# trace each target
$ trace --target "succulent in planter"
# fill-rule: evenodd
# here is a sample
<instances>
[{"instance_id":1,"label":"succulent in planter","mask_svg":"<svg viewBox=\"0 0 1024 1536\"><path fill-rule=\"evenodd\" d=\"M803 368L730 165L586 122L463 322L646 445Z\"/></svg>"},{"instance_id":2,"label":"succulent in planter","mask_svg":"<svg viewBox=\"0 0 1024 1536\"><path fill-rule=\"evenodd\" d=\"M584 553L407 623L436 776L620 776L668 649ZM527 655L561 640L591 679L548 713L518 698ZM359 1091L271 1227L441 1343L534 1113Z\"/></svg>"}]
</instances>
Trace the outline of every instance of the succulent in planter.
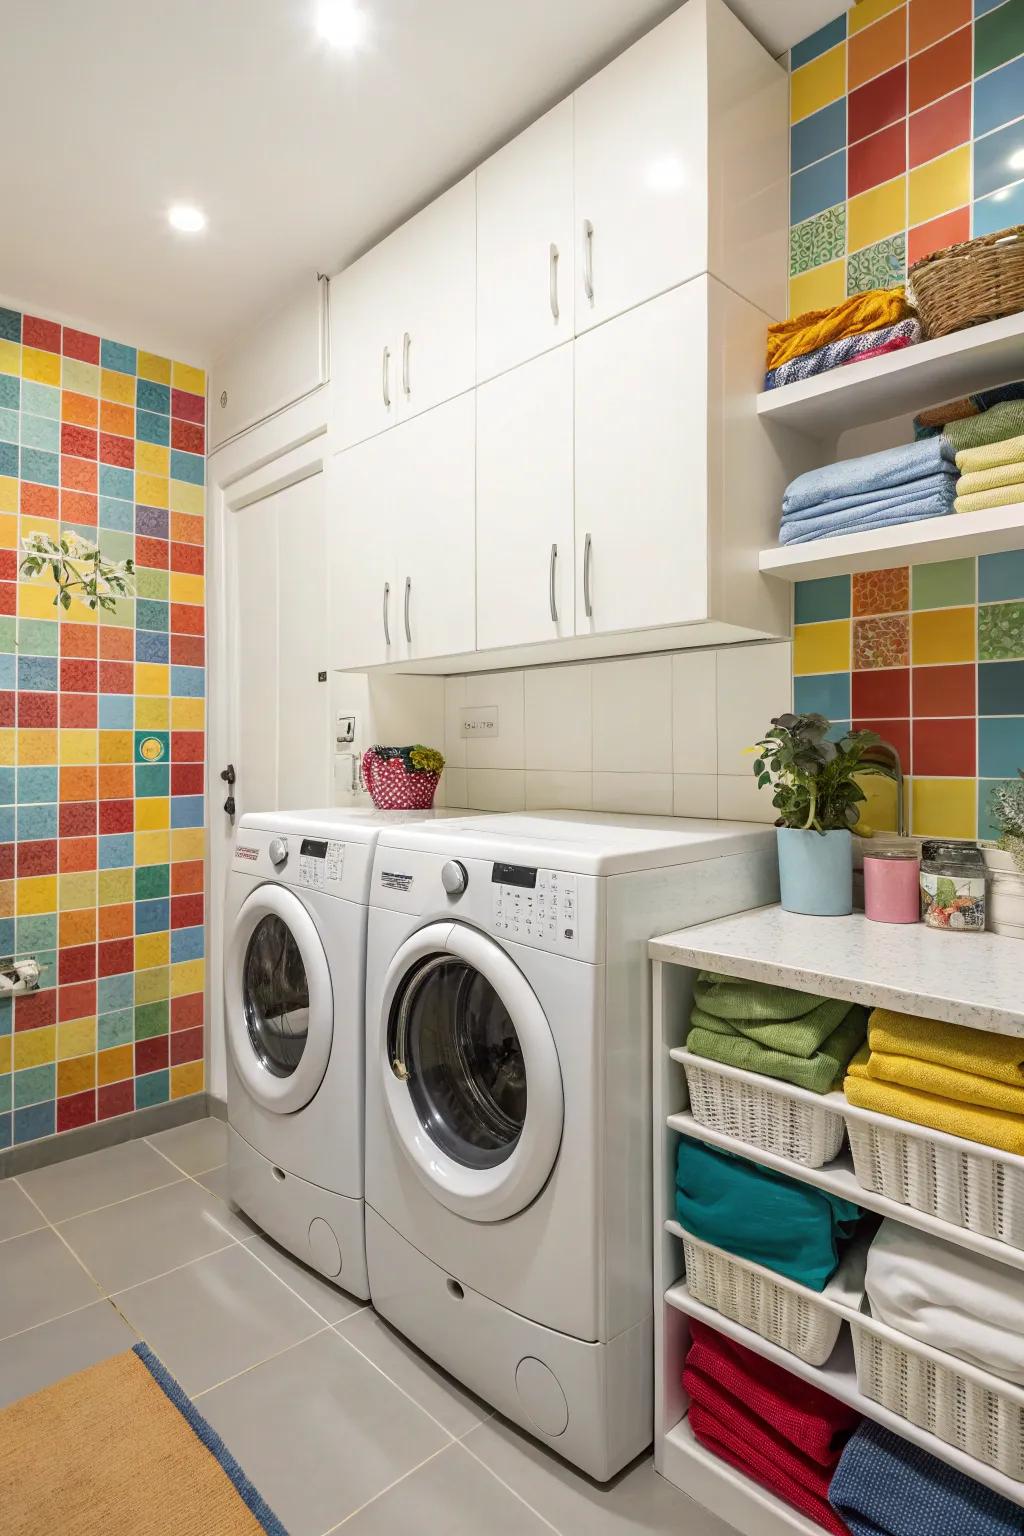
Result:
<instances>
[{"instance_id":1,"label":"succulent in planter","mask_svg":"<svg viewBox=\"0 0 1024 1536\"><path fill-rule=\"evenodd\" d=\"M1018 769L1018 778L997 786L992 790L989 801L990 816L1001 832L997 844L1000 850L1009 853L1018 872L1024 877L1024 769Z\"/></svg>"},{"instance_id":2,"label":"succulent in planter","mask_svg":"<svg viewBox=\"0 0 1024 1536\"><path fill-rule=\"evenodd\" d=\"M419 744L406 747L373 746L363 756L363 776L374 803L380 809L430 809L446 761L439 751Z\"/></svg>"},{"instance_id":3,"label":"succulent in planter","mask_svg":"<svg viewBox=\"0 0 1024 1536\"><path fill-rule=\"evenodd\" d=\"M753 765L759 788L773 786L773 804L779 812L777 826L816 832L853 829L859 818L859 807L866 797L856 777L872 773L891 777L891 771L882 764L863 760L869 749L878 745L883 738L871 730L850 731L836 742L829 739L830 722L819 714L784 714L771 720L771 728L756 745L758 755Z\"/></svg>"}]
</instances>

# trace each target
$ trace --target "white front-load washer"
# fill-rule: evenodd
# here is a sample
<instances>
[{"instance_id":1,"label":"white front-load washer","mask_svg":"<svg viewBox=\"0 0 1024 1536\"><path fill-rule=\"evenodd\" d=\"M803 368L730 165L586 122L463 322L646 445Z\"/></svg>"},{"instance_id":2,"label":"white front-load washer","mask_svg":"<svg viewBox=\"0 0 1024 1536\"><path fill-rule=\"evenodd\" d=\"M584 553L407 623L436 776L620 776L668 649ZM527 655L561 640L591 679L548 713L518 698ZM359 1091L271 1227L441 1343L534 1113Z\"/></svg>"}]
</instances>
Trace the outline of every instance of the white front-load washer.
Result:
<instances>
[{"instance_id":1,"label":"white front-load washer","mask_svg":"<svg viewBox=\"0 0 1024 1536\"><path fill-rule=\"evenodd\" d=\"M747 824L562 812L477 818L383 831L374 858L367 946L366 1239L371 1296L376 1309L437 1362L552 1448L600 1480L609 1478L651 1442L653 1403L651 1031L648 941L654 934L777 899L774 832Z\"/></svg>"}]
</instances>

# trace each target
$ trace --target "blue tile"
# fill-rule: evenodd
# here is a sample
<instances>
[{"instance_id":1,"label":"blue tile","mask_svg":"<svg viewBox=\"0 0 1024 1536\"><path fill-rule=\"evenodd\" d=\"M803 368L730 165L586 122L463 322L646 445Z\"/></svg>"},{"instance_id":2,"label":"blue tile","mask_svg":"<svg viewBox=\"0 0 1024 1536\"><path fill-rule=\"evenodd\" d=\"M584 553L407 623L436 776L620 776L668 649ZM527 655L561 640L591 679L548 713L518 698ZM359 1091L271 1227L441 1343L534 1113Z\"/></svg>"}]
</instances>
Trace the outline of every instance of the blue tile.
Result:
<instances>
[{"instance_id":1,"label":"blue tile","mask_svg":"<svg viewBox=\"0 0 1024 1536\"><path fill-rule=\"evenodd\" d=\"M169 766L166 762L155 764L138 764L135 768L135 795L140 798L166 797L169 792Z\"/></svg>"},{"instance_id":2,"label":"blue tile","mask_svg":"<svg viewBox=\"0 0 1024 1536\"><path fill-rule=\"evenodd\" d=\"M0 408L18 410L20 405L20 388L21 382L19 378L11 375L0 374Z\"/></svg>"},{"instance_id":3,"label":"blue tile","mask_svg":"<svg viewBox=\"0 0 1024 1536\"><path fill-rule=\"evenodd\" d=\"M846 143L846 100L845 96L791 126L790 132L791 144L791 171L795 173L845 147Z\"/></svg>"},{"instance_id":4,"label":"blue tile","mask_svg":"<svg viewBox=\"0 0 1024 1536\"><path fill-rule=\"evenodd\" d=\"M12 1104L12 1093L11 1074L8 1072L0 1075L0 1112L8 1117Z\"/></svg>"},{"instance_id":5,"label":"blue tile","mask_svg":"<svg viewBox=\"0 0 1024 1536\"><path fill-rule=\"evenodd\" d=\"M1024 767L1024 716L1005 716L979 719L979 777L1006 778L1014 776L1020 767Z\"/></svg>"},{"instance_id":6,"label":"blue tile","mask_svg":"<svg viewBox=\"0 0 1024 1536\"><path fill-rule=\"evenodd\" d=\"M135 1077L135 1106L139 1109L166 1102L169 1097L169 1074L166 1069Z\"/></svg>"},{"instance_id":7,"label":"blue tile","mask_svg":"<svg viewBox=\"0 0 1024 1536\"><path fill-rule=\"evenodd\" d=\"M101 366L114 371L135 375L137 371L137 353L136 348L102 338L100 357Z\"/></svg>"},{"instance_id":8,"label":"blue tile","mask_svg":"<svg viewBox=\"0 0 1024 1536\"><path fill-rule=\"evenodd\" d=\"M979 581L978 601L982 603L1024 599L1024 549L1011 552L981 556L978 563Z\"/></svg>"},{"instance_id":9,"label":"blue tile","mask_svg":"<svg viewBox=\"0 0 1024 1536\"><path fill-rule=\"evenodd\" d=\"M827 733L827 739L833 742L837 742L850 732L851 726L851 721L833 721Z\"/></svg>"},{"instance_id":10,"label":"blue tile","mask_svg":"<svg viewBox=\"0 0 1024 1536\"><path fill-rule=\"evenodd\" d=\"M200 455L172 449L170 457L170 478L198 485L204 484L205 476L205 459Z\"/></svg>"},{"instance_id":11,"label":"blue tile","mask_svg":"<svg viewBox=\"0 0 1024 1536\"><path fill-rule=\"evenodd\" d=\"M15 788L15 769L11 767L0 768L0 803L7 804L15 804L22 798L19 793L16 797ZM54 793L44 798L51 799L56 799L56 788ZM20 786L20 770L17 780Z\"/></svg>"},{"instance_id":12,"label":"blue tile","mask_svg":"<svg viewBox=\"0 0 1024 1536\"><path fill-rule=\"evenodd\" d=\"M134 1015L132 1007L99 1016L97 1028L97 1049L102 1051L116 1046L134 1042ZM124 980L122 976L111 980ZM134 979L129 973L129 979Z\"/></svg>"},{"instance_id":13,"label":"blue tile","mask_svg":"<svg viewBox=\"0 0 1024 1536\"><path fill-rule=\"evenodd\" d=\"M160 899L135 902L135 925L137 934L145 934L165 931L169 928L170 912L169 900Z\"/></svg>"},{"instance_id":14,"label":"blue tile","mask_svg":"<svg viewBox=\"0 0 1024 1536\"><path fill-rule=\"evenodd\" d=\"M15 829L16 809L14 805L0 806L0 842L11 842L15 840L16 833Z\"/></svg>"},{"instance_id":15,"label":"blue tile","mask_svg":"<svg viewBox=\"0 0 1024 1536\"><path fill-rule=\"evenodd\" d=\"M202 958L204 954L204 929L200 926L192 928L174 930L171 934L171 962L176 963L189 961Z\"/></svg>"},{"instance_id":16,"label":"blue tile","mask_svg":"<svg viewBox=\"0 0 1024 1536\"><path fill-rule=\"evenodd\" d=\"M167 632L169 625L169 604L164 601L139 598L136 602L136 627L141 630L160 631Z\"/></svg>"},{"instance_id":17,"label":"blue tile","mask_svg":"<svg viewBox=\"0 0 1024 1536\"><path fill-rule=\"evenodd\" d=\"M45 656L27 656L23 655L18 658L18 688L22 691L34 691L55 692L58 687L58 658Z\"/></svg>"},{"instance_id":18,"label":"blue tile","mask_svg":"<svg viewBox=\"0 0 1024 1536\"><path fill-rule=\"evenodd\" d=\"M169 416L138 409L136 413L136 437L143 442L159 445L170 445L170 420Z\"/></svg>"},{"instance_id":19,"label":"blue tile","mask_svg":"<svg viewBox=\"0 0 1024 1536\"><path fill-rule=\"evenodd\" d=\"M14 444L0 441L0 476L15 478L19 477L19 448Z\"/></svg>"},{"instance_id":20,"label":"blue tile","mask_svg":"<svg viewBox=\"0 0 1024 1536\"><path fill-rule=\"evenodd\" d=\"M134 474L132 470L102 463L99 467L99 491L101 495L122 499L134 500Z\"/></svg>"},{"instance_id":21,"label":"blue tile","mask_svg":"<svg viewBox=\"0 0 1024 1536\"><path fill-rule=\"evenodd\" d=\"M29 841L54 838L58 835L58 808L56 804L25 804L18 806L17 817L17 832L19 841Z\"/></svg>"},{"instance_id":22,"label":"blue tile","mask_svg":"<svg viewBox=\"0 0 1024 1536\"><path fill-rule=\"evenodd\" d=\"M170 386L139 377L136 384L136 405L139 410L167 415L170 411Z\"/></svg>"},{"instance_id":23,"label":"blue tile","mask_svg":"<svg viewBox=\"0 0 1024 1536\"><path fill-rule=\"evenodd\" d=\"M127 532L132 532L134 525L134 510L132 501L103 496L99 500L99 512L98 521L101 528Z\"/></svg>"},{"instance_id":24,"label":"blue tile","mask_svg":"<svg viewBox=\"0 0 1024 1536\"><path fill-rule=\"evenodd\" d=\"M3 653L0 657L0 690L5 691L13 690L16 686L16 657L11 653Z\"/></svg>"},{"instance_id":25,"label":"blue tile","mask_svg":"<svg viewBox=\"0 0 1024 1536\"><path fill-rule=\"evenodd\" d=\"M171 825L173 829L202 827L204 823L204 798L201 794L194 796L173 796L171 802Z\"/></svg>"},{"instance_id":26,"label":"blue tile","mask_svg":"<svg viewBox=\"0 0 1024 1536\"><path fill-rule=\"evenodd\" d=\"M21 452L21 470L22 478L31 482L55 487L59 485L59 459L58 454L24 447Z\"/></svg>"},{"instance_id":27,"label":"blue tile","mask_svg":"<svg viewBox=\"0 0 1024 1536\"><path fill-rule=\"evenodd\" d=\"M843 41L847 36L846 17L845 12L792 47L790 58L790 70L794 71L809 62L819 57Z\"/></svg>"},{"instance_id":28,"label":"blue tile","mask_svg":"<svg viewBox=\"0 0 1024 1536\"><path fill-rule=\"evenodd\" d=\"M5 1113L0 1114L0 1150L5 1150L10 1147L12 1140L12 1118L11 1113Z\"/></svg>"},{"instance_id":29,"label":"blue tile","mask_svg":"<svg viewBox=\"0 0 1024 1536\"><path fill-rule=\"evenodd\" d=\"M976 17L986 14L1007 2L1007 0L974 0L974 11Z\"/></svg>"},{"instance_id":30,"label":"blue tile","mask_svg":"<svg viewBox=\"0 0 1024 1536\"><path fill-rule=\"evenodd\" d=\"M120 833L116 834L104 834L98 838L98 868L103 869L119 869L131 866L134 861L134 838L132 833Z\"/></svg>"},{"instance_id":31,"label":"blue tile","mask_svg":"<svg viewBox=\"0 0 1024 1536\"><path fill-rule=\"evenodd\" d=\"M0 412L0 441L10 445L18 444L20 435L20 414L16 408L1 407ZM0 381L7 376L0 375Z\"/></svg>"},{"instance_id":32,"label":"blue tile","mask_svg":"<svg viewBox=\"0 0 1024 1536\"><path fill-rule=\"evenodd\" d=\"M1024 170L1024 117L982 138L976 139L973 146L974 162L974 197L980 198L1021 180Z\"/></svg>"},{"instance_id":33,"label":"blue tile","mask_svg":"<svg viewBox=\"0 0 1024 1536\"><path fill-rule=\"evenodd\" d=\"M15 1109L52 1100L56 1090L56 1070L54 1062L24 1069L13 1074L13 1097Z\"/></svg>"},{"instance_id":34,"label":"blue tile","mask_svg":"<svg viewBox=\"0 0 1024 1536\"><path fill-rule=\"evenodd\" d=\"M100 1014L108 1014L132 1008L134 1004L134 973L130 972L122 975L99 978L97 984L97 1007Z\"/></svg>"},{"instance_id":35,"label":"blue tile","mask_svg":"<svg viewBox=\"0 0 1024 1536\"><path fill-rule=\"evenodd\" d=\"M169 637L167 633L138 629L136 633L135 657L137 661L146 663L167 664L169 660Z\"/></svg>"},{"instance_id":36,"label":"blue tile","mask_svg":"<svg viewBox=\"0 0 1024 1536\"><path fill-rule=\"evenodd\" d=\"M9 308L0 307L0 340L20 342L21 338L21 313Z\"/></svg>"},{"instance_id":37,"label":"blue tile","mask_svg":"<svg viewBox=\"0 0 1024 1536\"><path fill-rule=\"evenodd\" d=\"M40 950L35 953L40 972L39 986L41 990L53 989L57 983L57 962L56 951L44 951Z\"/></svg>"},{"instance_id":38,"label":"blue tile","mask_svg":"<svg viewBox=\"0 0 1024 1536\"><path fill-rule=\"evenodd\" d=\"M14 1144L20 1144L55 1134L55 1103L38 1104L26 1109L16 1110L14 1114Z\"/></svg>"},{"instance_id":39,"label":"blue tile","mask_svg":"<svg viewBox=\"0 0 1024 1536\"><path fill-rule=\"evenodd\" d=\"M9 1036L12 1031L12 998L6 997L0 1000L0 1036Z\"/></svg>"},{"instance_id":40,"label":"blue tile","mask_svg":"<svg viewBox=\"0 0 1024 1536\"><path fill-rule=\"evenodd\" d=\"M11 918L0 919L0 956L11 956L15 951L15 919Z\"/></svg>"},{"instance_id":41,"label":"blue tile","mask_svg":"<svg viewBox=\"0 0 1024 1536\"><path fill-rule=\"evenodd\" d=\"M205 696L205 670L200 667L171 666L171 696L196 698Z\"/></svg>"},{"instance_id":42,"label":"blue tile","mask_svg":"<svg viewBox=\"0 0 1024 1536\"><path fill-rule=\"evenodd\" d=\"M58 794L58 771L56 767L24 767L17 770L17 805L56 802Z\"/></svg>"},{"instance_id":43,"label":"blue tile","mask_svg":"<svg viewBox=\"0 0 1024 1536\"><path fill-rule=\"evenodd\" d=\"M137 534L147 537L163 539L168 539L169 515L167 510L139 505L135 510L135 530Z\"/></svg>"},{"instance_id":44,"label":"blue tile","mask_svg":"<svg viewBox=\"0 0 1024 1536\"><path fill-rule=\"evenodd\" d=\"M851 579L849 574L795 583L795 623L819 622L847 618L851 616Z\"/></svg>"},{"instance_id":45,"label":"blue tile","mask_svg":"<svg viewBox=\"0 0 1024 1536\"><path fill-rule=\"evenodd\" d=\"M49 453L57 454L60 450L60 423L49 416L38 416L24 411L21 415L21 446L39 449Z\"/></svg>"},{"instance_id":46,"label":"blue tile","mask_svg":"<svg viewBox=\"0 0 1024 1536\"><path fill-rule=\"evenodd\" d=\"M790 223L796 224L846 200L846 151L842 150L791 176L790 184Z\"/></svg>"},{"instance_id":47,"label":"blue tile","mask_svg":"<svg viewBox=\"0 0 1024 1536\"><path fill-rule=\"evenodd\" d=\"M60 390L55 387L24 379L22 383L22 409L33 414L60 419Z\"/></svg>"},{"instance_id":48,"label":"blue tile","mask_svg":"<svg viewBox=\"0 0 1024 1536\"><path fill-rule=\"evenodd\" d=\"M101 729L130 729L133 725L133 710L134 700L132 695L110 694L100 694L98 701L98 724Z\"/></svg>"},{"instance_id":49,"label":"blue tile","mask_svg":"<svg viewBox=\"0 0 1024 1536\"><path fill-rule=\"evenodd\" d=\"M794 707L797 713L818 713L831 720L843 721L851 718L851 684L849 671L794 678Z\"/></svg>"},{"instance_id":50,"label":"blue tile","mask_svg":"<svg viewBox=\"0 0 1024 1536\"><path fill-rule=\"evenodd\" d=\"M24 953L55 949L57 944L58 922L56 913L21 915L16 920L16 945L18 953Z\"/></svg>"},{"instance_id":51,"label":"blue tile","mask_svg":"<svg viewBox=\"0 0 1024 1536\"><path fill-rule=\"evenodd\" d=\"M978 784L978 838L996 840L1001 836L1001 827L993 820L991 812L991 799L993 791L998 787L1009 784L1011 780L979 779Z\"/></svg>"},{"instance_id":52,"label":"blue tile","mask_svg":"<svg viewBox=\"0 0 1024 1536\"><path fill-rule=\"evenodd\" d=\"M1021 116L1024 109L1024 55L979 78L974 85L974 136L978 138Z\"/></svg>"},{"instance_id":53,"label":"blue tile","mask_svg":"<svg viewBox=\"0 0 1024 1536\"><path fill-rule=\"evenodd\" d=\"M1024 715L1024 661L1005 661L1001 662L981 662L978 668L978 712L979 716L996 715Z\"/></svg>"}]
</instances>

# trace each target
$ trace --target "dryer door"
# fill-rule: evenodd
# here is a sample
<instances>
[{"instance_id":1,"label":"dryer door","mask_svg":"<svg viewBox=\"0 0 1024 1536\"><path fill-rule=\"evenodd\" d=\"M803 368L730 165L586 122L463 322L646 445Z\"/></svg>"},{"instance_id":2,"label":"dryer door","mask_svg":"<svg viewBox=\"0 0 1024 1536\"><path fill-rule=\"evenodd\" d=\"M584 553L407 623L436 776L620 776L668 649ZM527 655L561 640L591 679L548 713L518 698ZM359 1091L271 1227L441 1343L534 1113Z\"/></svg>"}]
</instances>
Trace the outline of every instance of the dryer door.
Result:
<instances>
[{"instance_id":1,"label":"dryer door","mask_svg":"<svg viewBox=\"0 0 1024 1536\"><path fill-rule=\"evenodd\" d=\"M435 1197L450 1210L478 1221L498 1221L525 1209L547 1181L557 1157L563 1122L562 1080L556 1048L543 1008L522 972L504 950L478 931L458 924L433 924L415 934L396 954L387 973L382 1010L380 1064L391 1125L419 1177Z\"/></svg>"},{"instance_id":2,"label":"dryer door","mask_svg":"<svg viewBox=\"0 0 1024 1536\"><path fill-rule=\"evenodd\" d=\"M232 937L225 974L227 1034L234 1064L249 1093L263 1107L281 1114L302 1109L317 1092L329 1062L333 1034L333 996L329 966L316 926L301 900L284 886L268 884L257 887L240 907Z\"/></svg>"}]
</instances>

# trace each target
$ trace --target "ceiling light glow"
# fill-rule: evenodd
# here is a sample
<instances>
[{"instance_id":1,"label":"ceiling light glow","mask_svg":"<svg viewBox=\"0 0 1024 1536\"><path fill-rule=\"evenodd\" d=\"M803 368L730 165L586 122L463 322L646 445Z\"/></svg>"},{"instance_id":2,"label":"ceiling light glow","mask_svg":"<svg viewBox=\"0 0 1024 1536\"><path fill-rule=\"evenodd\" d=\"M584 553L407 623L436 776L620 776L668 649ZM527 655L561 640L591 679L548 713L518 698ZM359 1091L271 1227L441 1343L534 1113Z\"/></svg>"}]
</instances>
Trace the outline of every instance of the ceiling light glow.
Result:
<instances>
[{"instance_id":1,"label":"ceiling light glow","mask_svg":"<svg viewBox=\"0 0 1024 1536\"><path fill-rule=\"evenodd\" d=\"M351 51L358 48L365 41L368 31L368 19L362 9L352 0L319 0L317 7L316 24L318 33L323 40L339 50Z\"/></svg>"},{"instance_id":2,"label":"ceiling light glow","mask_svg":"<svg viewBox=\"0 0 1024 1536\"><path fill-rule=\"evenodd\" d=\"M178 231L188 233L198 233L205 229L207 222L205 214L195 205L183 203L171 205L167 215L170 225Z\"/></svg>"},{"instance_id":3,"label":"ceiling light glow","mask_svg":"<svg viewBox=\"0 0 1024 1536\"><path fill-rule=\"evenodd\" d=\"M1014 170L1024 170L1024 149L1019 149L1009 157L1008 163L1010 168Z\"/></svg>"}]
</instances>

